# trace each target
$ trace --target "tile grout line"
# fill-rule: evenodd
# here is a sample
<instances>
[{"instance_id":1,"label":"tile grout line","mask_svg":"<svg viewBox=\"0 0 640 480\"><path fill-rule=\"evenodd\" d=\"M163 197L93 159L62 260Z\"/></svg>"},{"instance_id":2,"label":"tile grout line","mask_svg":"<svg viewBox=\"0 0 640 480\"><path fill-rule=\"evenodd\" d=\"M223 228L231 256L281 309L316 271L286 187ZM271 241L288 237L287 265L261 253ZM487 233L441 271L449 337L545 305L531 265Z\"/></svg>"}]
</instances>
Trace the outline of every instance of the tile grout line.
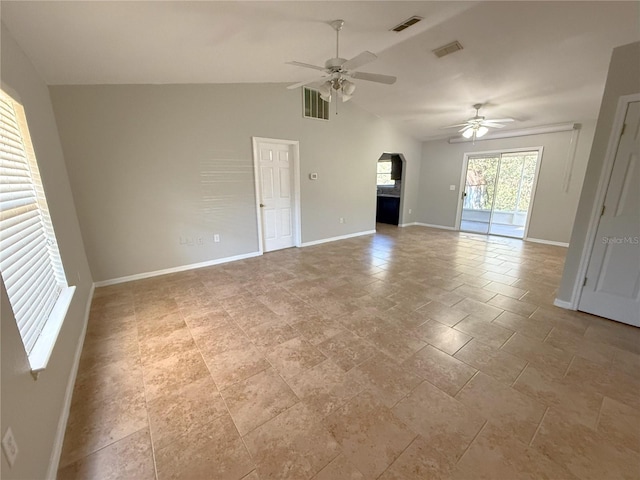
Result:
<instances>
[{"instance_id":1,"label":"tile grout line","mask_svg":"<svg viewBox=\"0 0 640 480\"><path fill-rule=\"evenodd\" d=\"M142 351L140 342L139 324L135 298L133 303L136 329L136 336L138 348L138 354L140 358L142 379L145 404L145 410L149 432L149 439L151 446L152 459L154 467L154 472L156 480L159 479L156 455L156 449L151 426L151 420L149 412L149 404L147 392L147 385L144 365L142 359Z\"/></svg>"},{"instance_id":2,"label":"tile grout line","mask_svg":"<svg viewBox=\"0 0 640 480\"><path fill-rule=\"evenodd\" d=\"M526 360L525 361L525 365L521 371L511 384L510 386L512 389L519 379L523 374L530 364L530 362ZM521 357L516 357L519 358Z\"/></svg>"},{"instance_id":3,"label":"tile grout line","mask_svg":"<svg viewBox=\"0 0 640 480\"><path fill-rule=\"evenodd\" d=\"M490 421L487 419L482 426L478 431L471 441L464 450L460 456L456 461L454 465L458 465L464 456L468 451L471 447L478 437L483 431Z\"/></svg>"},{"instance_id":4,"label":"tile grout line","mask_svg":"<svg viewBox=\"0 0 640 480\"><path fill-rule=\"evenodd\" d=\"M551 408L547 406L535 431L528 445L531 448L536 437L542 426L542 424L547 414L547 413L550 409Z\"/></svg>"}]
</instances>

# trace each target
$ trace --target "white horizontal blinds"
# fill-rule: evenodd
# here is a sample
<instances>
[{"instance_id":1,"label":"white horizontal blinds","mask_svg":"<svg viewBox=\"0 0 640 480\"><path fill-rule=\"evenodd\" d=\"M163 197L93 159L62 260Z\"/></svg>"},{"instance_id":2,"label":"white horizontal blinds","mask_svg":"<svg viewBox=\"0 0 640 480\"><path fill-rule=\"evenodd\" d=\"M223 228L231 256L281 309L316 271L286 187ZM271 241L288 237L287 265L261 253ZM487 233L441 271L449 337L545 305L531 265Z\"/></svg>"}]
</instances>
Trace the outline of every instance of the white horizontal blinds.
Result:
<instances>
[{"instance_id":1,"label":"white horizontal blinds","mask_svg":"<svg viewBox=\"0 0 640 480\"><path fill-rule=\"evenodd\" d=\"M0 90L0 270L26 351L30 354L66 282L32 145L30 140L23 107Z\"/></svg>"}]
</instances>

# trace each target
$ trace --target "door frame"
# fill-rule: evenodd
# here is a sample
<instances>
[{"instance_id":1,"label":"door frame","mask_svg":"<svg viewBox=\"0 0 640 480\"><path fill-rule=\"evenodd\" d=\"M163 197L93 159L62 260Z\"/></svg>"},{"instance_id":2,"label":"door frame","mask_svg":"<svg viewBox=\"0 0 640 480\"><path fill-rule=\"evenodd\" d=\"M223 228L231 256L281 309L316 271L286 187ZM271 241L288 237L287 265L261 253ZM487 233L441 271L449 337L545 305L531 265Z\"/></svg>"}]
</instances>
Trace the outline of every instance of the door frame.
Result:
<instances>
[{"instance_id":1,"label":"door frame","mask_svg":"<svg viewBox=\"0 0 640 480\"><path fill-rule=\"evenodd\" d=\"M293 163L290 174L293 185L292 190L293 194L292 198L294 239L294 247L301 247L301 219L300 196L300 166L299 141L295 140L277 139L253 136L252 139L252 146L254 170L256 218L258 235L258 252L260 255L264 254L264 241L262 225L261 198L260 180L261 176L259 165L259 147L260 143L271 143L285 145L292 148L293 154Z\"/></svg>"},{"instance_id":2,"label":"door frame","mask_svg":"<svg viewBox=\"0 0 640 480\"><path fill-rule=\"evenodd\" d=\"M605 198L613 168L618 145L621 135L629 103L640 101L640 93L619 96L601 172L597 188L592 205L589 221L586 233L584 246L582 250L576 275L574 279L571 297L569 302L553 302L558 306L574 310L578 308L584 282L596 239L596 235Z\"/></svg>"},{"instance_id":3,"label":"door frame","mask_svg":"<svg viewBox=\"0 0 640 480\"><path fill-rule=\"evenodd\" d=\"M377 171L377 163L383 155L397 155L401 159L402 165L402 172L400 193L399 212L398 224L397 227L404 227L411 224L404 223L404 202L406 181L407 161L403 153L386 151L382 151L384 152L377 158L376 163L376 173ZM377 182L377 175L375 184L376 190L376 202L374 205L374 231L375 229L375 214L377 210L377 191L378 187Z\"/></svg>"},{"instance_id":4,"label":"door frame","mask_svg":"<svg viewBox=\"0 0 640 480\"><path fill-rule=\"evenodd\" d=\"M460 179L458 201L457 205L455 229L460 232L463 202L463 195L465 191L466 183L466 175L468 166L469 158L477 156L490 155L501 155L507 153L516 153L534 151L538 151L538 158L532 186L531 197L529 204L525 226L524 233L522 240L528 240L528 233L537 186L544 148L543 146L538 146L534 147L528 147L514 148L474 152L464 152L462 168ZM495 234L487 233L486 235L497 235ZM491 214L493 216L493 206ZM517 238L515 237L506 237L509 238Z\"/></svg>"}]
</instances>

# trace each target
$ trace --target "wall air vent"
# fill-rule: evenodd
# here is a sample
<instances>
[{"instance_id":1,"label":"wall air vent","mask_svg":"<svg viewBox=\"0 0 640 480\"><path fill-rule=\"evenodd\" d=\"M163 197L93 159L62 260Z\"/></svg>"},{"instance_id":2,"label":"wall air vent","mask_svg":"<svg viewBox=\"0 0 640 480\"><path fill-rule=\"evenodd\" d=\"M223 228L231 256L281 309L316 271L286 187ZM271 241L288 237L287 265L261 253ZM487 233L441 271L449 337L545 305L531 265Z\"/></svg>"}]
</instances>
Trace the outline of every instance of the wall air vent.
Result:
<instances>
[{"instance_id":1,"label":"wall air vent","mask_svg":"<svg viewBox=\"0 0 640 480\"><path fill-rule=\"evenodd\" d=\"M450 54L463 49L463 47L457 40L448 44L433 50L433 53L439 58L443 57Z\"/></svg>"},{"instance_id":2,"label":"wall air vent","mask_svg":"<svg viewBox=\"0 0 640 480\"><path fill-rule=\"evenodd\" d=\"M422 20L424 18L417 16L413 16L404 22L395 27L391 29L391 31L400 32L414 25Z\"/></svg>"}]
</instances>

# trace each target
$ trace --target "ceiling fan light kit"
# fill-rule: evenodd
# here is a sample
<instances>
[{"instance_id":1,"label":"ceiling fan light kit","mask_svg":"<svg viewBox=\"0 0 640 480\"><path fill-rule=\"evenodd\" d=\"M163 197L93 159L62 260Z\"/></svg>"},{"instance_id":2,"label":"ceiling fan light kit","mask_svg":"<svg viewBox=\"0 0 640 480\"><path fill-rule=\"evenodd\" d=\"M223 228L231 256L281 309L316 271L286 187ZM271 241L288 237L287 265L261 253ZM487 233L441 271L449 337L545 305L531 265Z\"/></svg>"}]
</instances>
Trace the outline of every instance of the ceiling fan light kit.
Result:
<instances>
[{"instance_id":1,"label":"ceiling fan light kit","mask_svg":"<svg viewBox=\"0 0 640 480\"><path fill-rule=\"evenodd\" d=\"M385 75L354 71L359 67L376 60L377 56L369 51L365 51L349 60L339 57L339 34L345 24L344 20L338 19L329 23L336 32L336 56L326 61L324 67L294 61L286 63L293 65L323 71L324 75L318 78L289 85L287 89L293 89L303 86L308 86L320 92L320 98L331 103L334 91L343 102L350 100L356 89L356 84L349 79L355 79L387 84L395 83L396 77Z\"/></svg>"},{"instance_id":2,"label":"ceiling fan light kit","mask_svg":"<svg viewBox=\"0 0 640 480\"><path fill-rule=\"evenodd\" d=\"M512 118L492 119L487 119L483 116L479 116L479 111L483 106L483 104L476 104L472 106L476 111L475 116L460 124L450 125L442 128L453 128L462 127L458 132L466 139L472 139L481 138L489 132L489 128L502 128L506 125L501 124L516 121Z\"/></svg>"}]
</instances>

